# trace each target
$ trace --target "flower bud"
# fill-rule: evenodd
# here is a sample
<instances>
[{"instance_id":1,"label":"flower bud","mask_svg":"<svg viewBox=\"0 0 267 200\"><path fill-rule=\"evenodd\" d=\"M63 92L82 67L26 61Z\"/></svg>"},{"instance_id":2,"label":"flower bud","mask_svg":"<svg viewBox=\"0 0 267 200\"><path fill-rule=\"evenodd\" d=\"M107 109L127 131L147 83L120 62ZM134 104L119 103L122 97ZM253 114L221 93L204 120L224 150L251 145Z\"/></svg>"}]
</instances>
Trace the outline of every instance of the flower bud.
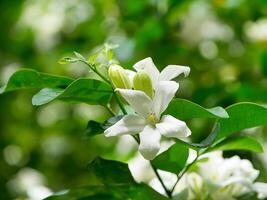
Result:
<instances>
[{"instance_id":1,"label":"flower bud","mask_svg":"<svg viewBox=\"0 0 267 200\"><path fill-rule=\"evenodd\" d=\"M131 89L131 82L127 74L124 69L121 66L114 64L110 66L108 72L110 78L113 84L116 88L129 89Z\"/></svg>"},{"instance_id":2,"label":"flower bud","mask_svg":"<svg viewBox=\"0 0 267 200\"><path fill-rule=\"evenodd\" d=\"M144 92L150 97L152 98L154 94L153 88L152 86L152 82L149 76L146 72L140 71L138 72L137 72L133 79L133 85L135 90L140 90Z\"/></svg>"}]
</instances>

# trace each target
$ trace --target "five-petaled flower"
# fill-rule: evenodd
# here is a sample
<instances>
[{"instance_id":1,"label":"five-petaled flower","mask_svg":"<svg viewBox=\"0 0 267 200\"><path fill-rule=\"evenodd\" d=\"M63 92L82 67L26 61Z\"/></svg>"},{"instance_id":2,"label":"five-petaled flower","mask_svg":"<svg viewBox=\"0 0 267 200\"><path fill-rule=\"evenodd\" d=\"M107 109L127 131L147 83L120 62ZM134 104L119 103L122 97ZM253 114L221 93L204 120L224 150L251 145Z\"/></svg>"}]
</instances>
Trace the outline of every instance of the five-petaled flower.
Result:
<instances>
[{"instance_id":1,"label":"five-petaled flower","mask_svg":"<svg viewBox=\"0 0 267 200\"><path fill-rule=\"evenodd\" d=\"M154 64L151 58L147 58L136 63L133 67L137 72L129 71L128 72L132 81L132 85L144 86L144 89L140 88L130 89L124 89L118 88L116 89L127 102L134 109L135 113L126 115L122 119L112 126L105 130L104 134L108 137L113 136L118 136L128 134L135 134L140 133L140 141L139 150L145 159L151 160L155 158L160 149L160 144L161 136L177 138L188 137L191 133L185 122L177 119L170 115L161 115L166 109L171 100L174 98L175 94L179 87L178 83L171 80L183 73L186 77L189 73L191 68L187 67L174 65L169 65L160 73ZM139 77L135 79L142 82L136 83L134 76L140 75L140 73L146 73L151 81L152 93L149 92L149 82L145 76L140 76L145 78L146 83L145 85Z\"/></svg>"}]
</instances>

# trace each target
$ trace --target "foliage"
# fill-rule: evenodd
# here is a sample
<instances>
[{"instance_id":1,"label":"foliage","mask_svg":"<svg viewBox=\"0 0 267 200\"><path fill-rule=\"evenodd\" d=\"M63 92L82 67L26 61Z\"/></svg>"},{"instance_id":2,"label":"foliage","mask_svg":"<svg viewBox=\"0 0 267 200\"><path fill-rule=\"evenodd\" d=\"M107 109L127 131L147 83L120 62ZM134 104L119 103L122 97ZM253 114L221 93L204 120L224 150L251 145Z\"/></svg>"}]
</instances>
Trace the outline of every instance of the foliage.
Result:
<instances>
[{"instance_id":1,"label":"foliage","mask_svg":"<svg viewBox=\"0 0 267 200\"><path fill-rule=\"evenodd\" d=\"M108 105L115 111L119 110L112 87L94 73L99 71L108 79L105 67L120 60L123 67L130 68L136 61L150 55L162 69L167 63L177 63L190 66L192 72L189 79L180 82L180 89L175 100L169 106L165 113L186 121L192 131L192 141L177 141L173 147L159 155L153 162L156 168L178 173L186 166L187 150L191 148L203 153L219 150L227 151L225 155L239 154L253 161L256 167L261 170L261 179L266 181L267 175L265 164L253 152L262 152L263 148L260 144L266 141L266 127L248 130L244 129L266 125L266 68L266 39L256 39L251 36L249 27L255 27L266 15L266 1L190 1L117 1L100 2L95 0L89 2L81 0L76 2L49 1L23 2L5 0L0 2L0 21L4 26L0 34L0 82L4 86L0 88L0 123L2 158L0 162L0 199L10 199L25 196L26 192L13 185L14 179L23 168L30 167L42 172L46 178L48 186L55 192L69 188L78 188L61 195L57 195L56 199L78 198L85 199L95 194L95 199L118 199L115 188L99 185L94 170L84 170L85 163L100 155L106 158L125 161L132 157L132 152L121 155L117 152L118 146L116 140L107 140L102 135L103 131L118 121L106 107ZM147 196L156 195L155 199L163 197L144 184L139 184L132 187L116 187L122 194L131 195L134 200L139 198L133 195L146 191ZM121 45L118 47L107 43L102 47L94 47L108 40ZM80 140L88 121L88 126L85 133L87 140ZM214 32L205 32L210 29L209 24L214 25ZM70 57L72 50L79 50L83 55L76 52ZM21 89L30 89L30 91L17 91ZM178 151L178 147L184 150ZM247 132L253 133L248 136Z\"/></svg>"}]
</instances>

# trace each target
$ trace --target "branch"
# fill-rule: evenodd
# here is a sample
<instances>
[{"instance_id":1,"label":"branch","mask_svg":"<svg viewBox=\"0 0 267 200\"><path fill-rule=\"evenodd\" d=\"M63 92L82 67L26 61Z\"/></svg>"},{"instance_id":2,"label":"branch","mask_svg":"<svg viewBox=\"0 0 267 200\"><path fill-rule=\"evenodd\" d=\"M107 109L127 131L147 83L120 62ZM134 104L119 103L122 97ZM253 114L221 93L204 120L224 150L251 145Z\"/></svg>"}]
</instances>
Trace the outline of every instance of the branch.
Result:
<instances>
[{"instance_id":1,"label":"branch","mask_svg":"<svg viewBox=\"0 0 267 200\"><path fill-rule=\"evenodd\" d=\"M180 180L184 175L190 168L194 163L195 165L195 163L198 159L200 155L197 150L197 155L195 159L183 169L181 173L179 174L176 182L171 190L171 195L173 193L176 186Z\"/></svg>"}]
</instances>

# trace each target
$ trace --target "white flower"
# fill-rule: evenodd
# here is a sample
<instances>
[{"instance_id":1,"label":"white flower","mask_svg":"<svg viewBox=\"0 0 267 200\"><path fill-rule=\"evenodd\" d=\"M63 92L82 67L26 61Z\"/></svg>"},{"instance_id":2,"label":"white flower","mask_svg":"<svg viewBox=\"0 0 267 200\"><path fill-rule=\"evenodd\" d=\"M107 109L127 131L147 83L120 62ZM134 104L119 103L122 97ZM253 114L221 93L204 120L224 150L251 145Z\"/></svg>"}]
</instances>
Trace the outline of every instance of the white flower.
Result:
<instances>
[{"instance_id":1,"label":"white flower","mask_svg":"<svg viewBox=\"0 0 267 200\"><path fill-rule=\"evenodd\" d=\"M264 199L267 198L267 183L257 182L255 183L254 183L253 187L254 191L259 195L256 196L260 199Z\"/></svg>"},{"instance_id":2,"label":"white flower","mask_svg":"<svg viewBox=\"0 0 267 200\"><path fill-rule=\"evenodd\" d=\"M197 190L199 191L199 188L203 188L202 193L207 192L211 195L212 199L233 199L251 192L255 192L258 194L258 198L262 199L267 197L267 183L254 183L259 174L258 170L254 169L250 161L245 159L241 159L237 155L230 158L222 158L222 152L218 151L202 156L208 158L208 162L199 163L197 172L202 179L202 186L197 186ZM196 190L195 186L189 182L192 182L190 174L187 177L189 186L193 191Z\"/></svg>"},{"instance_id":3,"label":"white flower","mask_svg":"<svg viewBox=\"0 0 267 200\"><path fill-rule=\"evenodd\" d=\"M183 73L188 76L190 68L181 66L171 65L168 66L160 73L154 64L151 58L147 58L140 61L133 66L138 71L146 72L152 81L152 85L154 92L154 96L150 97L144 92L140 90L122 89L116 89L134 110L136 114L130 114L125 116L119 121L104 132L105 136L109 137L112 136L118 136L126 134L133 134L140 133L140 141L139 150L145 159L152 160L157 154L160 148L160 142L161 136L178 138L183 137L187 137L192 133L184 122L169 115L161 116L174 96L179 87L179 84L170 80Z\"/></svg>"}]
</instances>

